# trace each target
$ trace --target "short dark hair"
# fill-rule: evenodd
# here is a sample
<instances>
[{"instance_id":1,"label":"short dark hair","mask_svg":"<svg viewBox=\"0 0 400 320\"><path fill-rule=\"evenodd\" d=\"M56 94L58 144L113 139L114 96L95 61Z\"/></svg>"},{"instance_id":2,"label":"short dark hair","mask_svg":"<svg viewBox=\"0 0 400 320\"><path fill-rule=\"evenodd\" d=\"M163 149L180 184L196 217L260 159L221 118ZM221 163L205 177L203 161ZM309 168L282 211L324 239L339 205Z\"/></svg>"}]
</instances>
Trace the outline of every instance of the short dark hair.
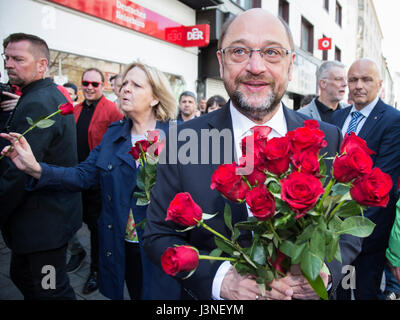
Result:
<instances>
[{"instance_id":1,"label":"short dark hair","mask_svg":"<svg viewBox=\"0 0 400 320\"><path fill-rule=\"evenodd\" d=\"M121 78L121 74L114 74L116 75L112 75L109 79L110 83L111 82L115 79Z\"/></svg>"},{"instance_id":2,"label":"short dark hair","mask_svg":"<svg viewBox=\"0 0 400 320\"><path fill-rule=\"evenodd\" d=\"M68 82L62 85L67 88L72 88L75 92L76 95L78 91L78 90L77 86L74 84L70 82Z\"/></svg>"},{"instance_id":3,"label":"short dark hair","mask_svg":"<svg viewBox=\"0 0 400 320\"><path fill-rule=\"evenodd\" d=\"M215 95L211 97L207 100L206 107L206 113L208 113L208 109L215 103L216 103L221 107L225 105L226 104L226 100L221 96L219 95Z\"/></svg>"},{"instance_id":4,"label":"short dark hair","mask_svg":"<svg viewBox=\"0 0 400 320\"><path fill-rule=\"evenodd\" d=\"M190 96L194 98L194 99L196 103L197 99L195 93L194 93L191 91L185 91L182 93L181 94L179 98L179 102L180 102L182 97L185 96Z\"/></svg>"},{"instance_id":5,"label":"short dark hair","mask_svg":"<svg viewBox=\"0 0 400 320\"><path fill-rule=\"evenodd\" d=\"M31 34L19 33L13 33L3 40L3 49L5 50L9 43L13 43L23 41L27 41L30 43L33 50L30 52L34 55L38 56L37 54L47 59L48 63L50 63L50 52L47 43L41 38L37 36Z\"/></svg>"},{"instance_id":6,"label":"short dark hair","mask_svg":"<svg viewBox=\"0 0 400 320\"><path fill-rule=\"evenodd\" d=\"M82 74L82 81L84 76L87 72L92 71L94 71L98 73L101 77L102 82L106 81L105 80L104 74L99 69L95 68L89 68L85 70L84 70Z\"/></svg>"}]
</instances>

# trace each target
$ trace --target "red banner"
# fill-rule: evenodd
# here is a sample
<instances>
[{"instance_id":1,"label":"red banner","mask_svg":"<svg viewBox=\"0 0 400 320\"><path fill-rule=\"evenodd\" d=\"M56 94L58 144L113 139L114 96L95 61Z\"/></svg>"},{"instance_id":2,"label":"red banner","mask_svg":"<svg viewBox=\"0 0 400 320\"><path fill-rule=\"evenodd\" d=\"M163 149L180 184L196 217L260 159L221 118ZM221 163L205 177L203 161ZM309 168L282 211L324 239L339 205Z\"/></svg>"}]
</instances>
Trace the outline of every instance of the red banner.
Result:
<instances>
[{"instance_id":1,"label":"red banner","mask_svg":"<svg viewBox=\"0 0 400 320\"><path fill-rule=\"evenodd\" d=\"M210 26L207 24L200 25L188 26L184 26L169 28L165 28L165 37L166 41L174 43L184 47L195 47L193 46L200 47L206 46L209 44Z\"/></svg>"},{"instance_id":2,"label":"red banner","mask_svg":"<svg viewBox=\"0 0 400 320\"><path fill-rule=\"evenodd\" d=\"M56 3L61 5L84 13L113 23L157 38L163 40L177 44L175 41L169 41L166 37L166 28L187 28L180 24L143 7L134 3L129 0L98 0L94 1L82 0L47 0L50 2ZM194 33L189 43L202 43L200 42L195 42L194 38L199 37L198 33ZM209 38L209 30L206 37ZM199 31L203 32L206 30L201 30Z\"/></svg>"}]
</instances>

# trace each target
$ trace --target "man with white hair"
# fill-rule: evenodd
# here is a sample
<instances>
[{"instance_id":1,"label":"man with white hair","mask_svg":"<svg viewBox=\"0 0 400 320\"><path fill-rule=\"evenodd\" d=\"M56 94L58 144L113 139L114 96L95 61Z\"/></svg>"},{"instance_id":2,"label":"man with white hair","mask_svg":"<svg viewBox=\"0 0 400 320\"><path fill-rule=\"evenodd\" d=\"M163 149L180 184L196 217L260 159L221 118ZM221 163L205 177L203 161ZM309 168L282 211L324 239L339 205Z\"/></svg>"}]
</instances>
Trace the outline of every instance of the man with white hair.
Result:
<instances>
[{"instance_id":1,"label":"man with white hair","mask_svg":"<svg viewBox=\"0 0 400 320\"><path fill-rule=\"evenodd\" d=\"M337 61L326 61L321 64L316 73L316 75L319 91L319 96L316 97L307 105L297 111L319 121L324 121L330 123L333 112L343 107L340 102L343 99L347 85L345 65Z\"/></svg>"}]
</instances>

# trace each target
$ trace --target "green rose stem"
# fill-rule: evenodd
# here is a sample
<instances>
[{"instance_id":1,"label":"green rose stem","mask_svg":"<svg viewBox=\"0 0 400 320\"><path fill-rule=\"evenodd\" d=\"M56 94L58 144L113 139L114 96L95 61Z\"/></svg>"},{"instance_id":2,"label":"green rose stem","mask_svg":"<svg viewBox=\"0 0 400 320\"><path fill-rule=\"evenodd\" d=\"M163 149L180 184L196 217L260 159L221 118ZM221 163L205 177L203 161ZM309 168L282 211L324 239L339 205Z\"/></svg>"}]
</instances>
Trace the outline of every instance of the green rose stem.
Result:
<instances>
[{"instance_id":1,"label":"green rose stem","mask_svg":"<svg viewBox=\"0 0 400 320\"><path fill-rule=\"evenodd\" d=\"M201 259L206 260L213 260L226 261L230 261L234 262L238 259L226 257L217 257L205 255L200 255L198 256L201 261Z\"/></svg>"},{"instance_id":2,"label":"green rose stem","mask_svg":"<svg viewBox=\"0 0 400 320\"><path fill-rule=\"evenodd\" d=\"M229 239L224 236L213 229L207 225L202 221L197 221L199 220L194 219L200 226L204 227L204 228L220 238L226 241L231 242Z\"/></svg>"},{"instance_id":3,"label":"green rose stem","mask_svg":"<svg viewBox=\"0 0 400 320\"><path fill-rule=\"evenodd\" d=\"M347 200L344 200L340 202L334 209L335 210L332 210L328 217L327 221L329 222L332 218L334 215L338 210L346 201Z\"/></svg>"},{"instance_id":4,"label":"green rose stem","mask_svg":"<svg viewBox=\"0 0 400 320\"><path fill-rule=\"evenodd\" d=\"M268 224L272 232L277 239L280 244L282 241L276 232L276 231L272 224L271 220L268 220Z\"/></svg>"},{"instance_id":5,"label":"green rose stem","mask_svg":"<svg viewBox=\"0 0 400 320\"><path fill-rule=\"evenodd\" d=\"M331 178L329 183L327 187L326 186L325 191L321 199L319 204L318 205L317 211L322 213L322 211L323 203L325 199L329 194L332 188L336 181L334 178Z\"/></svg>"},{"instance_id":6,"label":"green rose stem","mask_svg":"<svg viewBox=\"0 0 400 320\"><path fill-rule=\"evenodd\" d=\"M55 112L47 116L44 119L40 119L42 120L36 122L29 128L18 137L17 140L18 141L26 134L32 130L43 120L47 120L56 115L62 112L62 110L60 109ZM6 153L5 154L0 156L0 160L11 151L12 151L13 147L12 144L8 149Z\"/></svg>"}]
</instances>

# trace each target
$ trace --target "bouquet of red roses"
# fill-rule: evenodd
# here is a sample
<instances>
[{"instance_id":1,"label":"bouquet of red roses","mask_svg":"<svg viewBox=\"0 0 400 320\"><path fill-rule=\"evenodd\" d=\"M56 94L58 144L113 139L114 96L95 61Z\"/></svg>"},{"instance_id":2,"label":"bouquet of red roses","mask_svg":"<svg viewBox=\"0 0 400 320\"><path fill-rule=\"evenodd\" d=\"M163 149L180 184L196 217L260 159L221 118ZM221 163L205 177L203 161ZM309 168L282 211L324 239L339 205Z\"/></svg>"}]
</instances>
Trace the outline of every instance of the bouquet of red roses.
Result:
<instances>
[{"instance_id":1,"label":"bouquet of red roses","mask_svg":"<svg viewBox=\"0 0 400 320\"><path fill-rule=\"evenodd\" d=\"M147 132L146 139L138 141L134 145L129 152L136 161L139 161L140 167L137 178L137 187L143 191L133 193L136 198L137 196L137 205L147 205L150 201L150 189L154 186L156 179L156 173L159 156L166 142L160 138L160 134L158 130L148 130Z\"/></svg>"},{"instance_id":2,"label":"bouquet of red roses","mask_svg":"<svg viewBox=\"0 0 400 320\"><path fill-rule=\"evenodd\" d=\"M254 276L263 293L274 278L285 276L291 265L299 265L302 273L319 296L327 300L327 293L320 274L325 269L324 262L336 259L341 262L339 239L342 234L349 234L360 237L366 237L371 234L375 225L363 215L364 206L386 206L389 199L389 192L392 186L391 177L377 168L372 168L373 164L370 155L374 153L367 146L365 141L354 134L346 135L340 147L340 154L333 159L331 177L327 184L326 166L323 157L318 154L327 144L316 120L305 120L305 126L289 132L283 137L269 139L270 127L253 127L252 134L242 140L242 157L239 164L221 164L213 174L211 188L217 190L226 198L234 202L246 203L251 214L247 221L240 222L232 226L230 208L226 204L224 215L226 225L233 232L230 239L209 228L204 221L213 217L204 213L187 192L176 195L168 208L166 220L171 220L188 228L183 231L196 227L204 227L215 235L216 249L211 252L209 256L199 255L197 249L189 246L181 246L167 249L162 258L162 265L166 273L174 276L180 271L195 271L199 259L220 260L229 260L240 274L250 274ZM253 234L252 246L244 248L237 242L241 229L251 230ZM253 171L247 174L238 173L250 161L254 162Z\"/></svg>"}]
</instances>

